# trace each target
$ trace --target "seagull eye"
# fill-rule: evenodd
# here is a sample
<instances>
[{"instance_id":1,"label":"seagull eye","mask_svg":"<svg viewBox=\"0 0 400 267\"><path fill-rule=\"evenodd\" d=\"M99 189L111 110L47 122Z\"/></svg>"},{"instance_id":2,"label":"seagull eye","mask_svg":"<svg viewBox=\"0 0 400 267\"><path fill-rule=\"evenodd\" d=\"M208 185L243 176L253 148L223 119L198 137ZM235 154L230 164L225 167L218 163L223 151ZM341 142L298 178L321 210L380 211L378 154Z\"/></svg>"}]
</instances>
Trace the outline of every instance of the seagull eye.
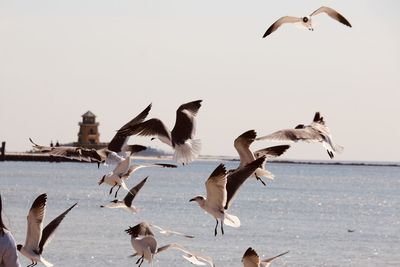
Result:
<instances>
[{"instance_id":1,"label":"seagull eye","mask_svg":"<svg viewBox=\"0 0 400 267\"><path fill-rule=\"evenodd\" d=\"M307 22L308 20L308 18L307 17L303 17L303 22Z\"/></svg>"}]
</instances>

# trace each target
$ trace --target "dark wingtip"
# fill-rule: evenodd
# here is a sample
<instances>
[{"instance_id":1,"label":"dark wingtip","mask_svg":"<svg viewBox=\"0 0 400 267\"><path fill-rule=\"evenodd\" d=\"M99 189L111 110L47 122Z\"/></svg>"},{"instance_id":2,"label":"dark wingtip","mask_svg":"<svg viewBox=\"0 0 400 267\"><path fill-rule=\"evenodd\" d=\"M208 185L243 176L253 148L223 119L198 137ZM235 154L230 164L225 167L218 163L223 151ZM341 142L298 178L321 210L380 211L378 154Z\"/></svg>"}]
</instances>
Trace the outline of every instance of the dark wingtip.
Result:
<instances>
[{"instance_id":1,"label":"dark wingtip","mask_svg":"<svg viewBox=\"0 0 400 267\"><path fill-rule=\"evenodd\" d=\"M251 247L249 247L246 251L243 256L244 259L244 257L253 256L257 256L258 258L258 255L255 250Z\"/></svg>"},{"instance_id":2,"label":"dark wingtip","mask_svg":"<svg viewBox=\"0 0 400 267\"><path fill-rule=\"evenodd\" d=\"M251 130L247 131L243 133L238 137L240 138L244 138L248 139L255 140L255 139L257 136L257 134L255 130Z\"/></svg>"},{"instance_id":3,"label":"dark wingtip","mask_svg":"<svg viewBox=\"0 0 400 267\"><path fill-rule=\"evenodd\" d=\"M226 174L227 172L224 164L222 162L221 165L220 163L212 173L210 176L210 177L215 176L217 176L221 174Z\"/></svg>"}]
</instances>

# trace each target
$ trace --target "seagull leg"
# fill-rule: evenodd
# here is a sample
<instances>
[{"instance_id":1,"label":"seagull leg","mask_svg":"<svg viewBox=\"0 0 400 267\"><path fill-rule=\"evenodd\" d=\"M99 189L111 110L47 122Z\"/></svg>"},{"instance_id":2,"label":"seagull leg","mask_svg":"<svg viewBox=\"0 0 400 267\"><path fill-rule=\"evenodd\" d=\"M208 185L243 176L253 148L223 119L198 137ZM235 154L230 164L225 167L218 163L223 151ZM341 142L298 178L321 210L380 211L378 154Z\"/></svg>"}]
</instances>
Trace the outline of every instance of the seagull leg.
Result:
<instances>
[{"instance_id":1,"label":"seagull leg","mask_svg":"<svg viewBox=\"0 0 400 267\"><path fill-rule=\"evenodd\" d=\"M221 219L221 229L222 235L224 235L223 222Z\"/></svg>"},{"instance_id":2,"label":"seagull leg","mask_svg":"<svg viewBox=\"0 0 400 267\"><path fill-rule=\"evenodd\" d=\"M117 183L115 183L114 186L112 186L110 190L109 195L111 195L112 191L113 190L116 185L117 187Z\"/></svg>"},{"instance_id":3,"label":"seagull leg","mask_svg":"<svg viewBox=\"0 0 400 267\"><path fill-rule=\"evenodd\" d=\"M115 193L115 198L117 198L117 194L119 190L121 187L121 186L120 184L116 192Z\"/></svg>"},{"instance_id":4,"label":"seagull leg","mask_svg":"<svg viewBox=\"0 0 400 267\"><path fill-rule=\"evenodd\" d=\"M140 261L143 260L144 256L142 255L136 262L136 264L139 264Z\"/></svg>"},{"instance_id":5,"label":"seagull leg","mask_svg":"<svg viewBox=\"0 0 400 267\"><path fill-rule=\"evenodd\" d=\"M218 222L219 224L218 219L216 219L216 224L214 232L215 237L217 234L217 232Z\"/></svg>"},{"instance_id":6,"label":"seagull leg","mask_svg":"<svg viewBox=\"0 0 400 267\"><path fill-rule=\"evenodd\" d=\"M259 180L265 187L266 185L266 184L259 176L255 175L257 180Z\"/></svg>"},{"instance_id":7,"label":"seagull leg","mask_svg":"<svg viewBox=\"0 0 400 267\"><path fill-rule=\"evenodd\" d=\"M27 266L28 267L30 267L34 265L34 261L32 259L32 263Z\"/></svg>"}]
</instances>

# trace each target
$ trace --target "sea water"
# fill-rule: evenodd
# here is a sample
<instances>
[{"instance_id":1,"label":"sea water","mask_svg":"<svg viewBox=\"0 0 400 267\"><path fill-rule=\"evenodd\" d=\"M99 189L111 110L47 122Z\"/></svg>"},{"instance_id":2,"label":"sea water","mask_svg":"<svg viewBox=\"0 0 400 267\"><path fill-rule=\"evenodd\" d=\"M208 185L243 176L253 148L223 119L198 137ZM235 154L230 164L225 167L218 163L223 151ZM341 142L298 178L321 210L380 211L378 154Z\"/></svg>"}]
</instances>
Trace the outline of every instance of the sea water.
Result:
<instances>
[{"instance_id":1,"label":"sea water","mask_svg":"<svg viewBox=\"0 0 400 267\"><path fill-rule=\"evenodd\" d=\"M47 193L48 197L44 226L77 201L77 206L64 218L52 240L43 252L43 256L56 266L135 266L136 258L129 257L133 252L129 236L124 230L143 221L195 236L192 240L179 236L165 236L155 232L159 246L171 243L178 243L198 254L212 257L216 265L221 267L242 266L241 258L248 247L253 247L263 259L290 250L288 254L274 261L273 266L400 266L400 167L292 164L280 163L271 163L266 167L276 175L273 181L266 180L267 187L254 179L247 180L241 188L229 211L240 218L241 228L224 227L225 234L214 236L215 219L201 210L198 204L188 200L197 195L206 195L205 181L220 162L224 163L228 169L237 167L238 161L208 161L200 160L175 169L153 168L143 168L134 173L126 183L130 188L146 177L150 177L132 203L140 210L137 214L130 214L122 210L99 208L115 198L109 194L110 186L104 184L99 186L96 182L114 167L82 163L0 162L0 190L3 200L3 219L18 243L24 244L26 232L26 216L34 200L39 194ZM155 256L154 266L194 266L181 257L180 251L168 250ZM148 164L156 162L173 163L165 160L141 160L135 162ZM30 264L29 260L20 255L20 260L23 266ZM117 197L121 199L127 194L122 188Z\"/></svg>"}]
</instances>

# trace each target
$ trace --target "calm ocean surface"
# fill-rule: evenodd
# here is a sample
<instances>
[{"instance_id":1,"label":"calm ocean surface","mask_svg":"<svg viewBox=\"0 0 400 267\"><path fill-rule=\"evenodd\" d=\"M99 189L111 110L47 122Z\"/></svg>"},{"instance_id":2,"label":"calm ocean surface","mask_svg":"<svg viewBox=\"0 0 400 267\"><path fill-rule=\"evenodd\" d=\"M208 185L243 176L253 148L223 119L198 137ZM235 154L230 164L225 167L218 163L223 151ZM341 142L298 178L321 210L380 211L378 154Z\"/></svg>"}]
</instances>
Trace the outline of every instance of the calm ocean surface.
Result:
<instances>
[{"instance_id":1,"label":"calm ocean surface","mask_svg":"<svg viewBox=\"0 0 400 267\"><path fill-rule=\"evenodd\" d=\"M159 245L176 242L199 254L212 256L216 266L227 267L242 266L241 257L250 245L264 258L289 250L290 253L276 260L272 266L400 266L400 167L352 166L341 166L271 163L268 168L277 177L265 187L255 180L248 180L240 191L229 212L240 218L242 226L238 228L225 227L225 235L214 237L215 220L189 199L205 192L204 182L220 161L197 161L189 165L173 169L147 168L138 170L127 182L129 188L145 177L150 177L134 201L134 205L141 210L138 214L133 215L121 210L102 209L98 206L114 199L108 195L109 185L98 186L97 180L112 168L108 166L101 166L99 170L95 164L67 163L0 162L0 191L3 198L3 217L18 243L24 243L26 231L26 215L34 199L40 194L46 192L48 197L45 225L74 203L79 203L66 217L58 229L54 238L42 255L56 266L94 266L98 267L121 266L135 266L136 259L128 258L132 253L130 238L123 230L144 220L160 226L195 235L194 239L156 234ZM182 258L178 251L170 250L157 255L154 266L194 266ZM225 162L228 168L234 168L238 162ZM31 262L20 256L21 263L25 266ZM122 188L119 193L119 198L123 198L126 193ZM172 163L164 160L156 162ZM137 161L150 163L154 161Z\"/></svg>"}]
</instances>

